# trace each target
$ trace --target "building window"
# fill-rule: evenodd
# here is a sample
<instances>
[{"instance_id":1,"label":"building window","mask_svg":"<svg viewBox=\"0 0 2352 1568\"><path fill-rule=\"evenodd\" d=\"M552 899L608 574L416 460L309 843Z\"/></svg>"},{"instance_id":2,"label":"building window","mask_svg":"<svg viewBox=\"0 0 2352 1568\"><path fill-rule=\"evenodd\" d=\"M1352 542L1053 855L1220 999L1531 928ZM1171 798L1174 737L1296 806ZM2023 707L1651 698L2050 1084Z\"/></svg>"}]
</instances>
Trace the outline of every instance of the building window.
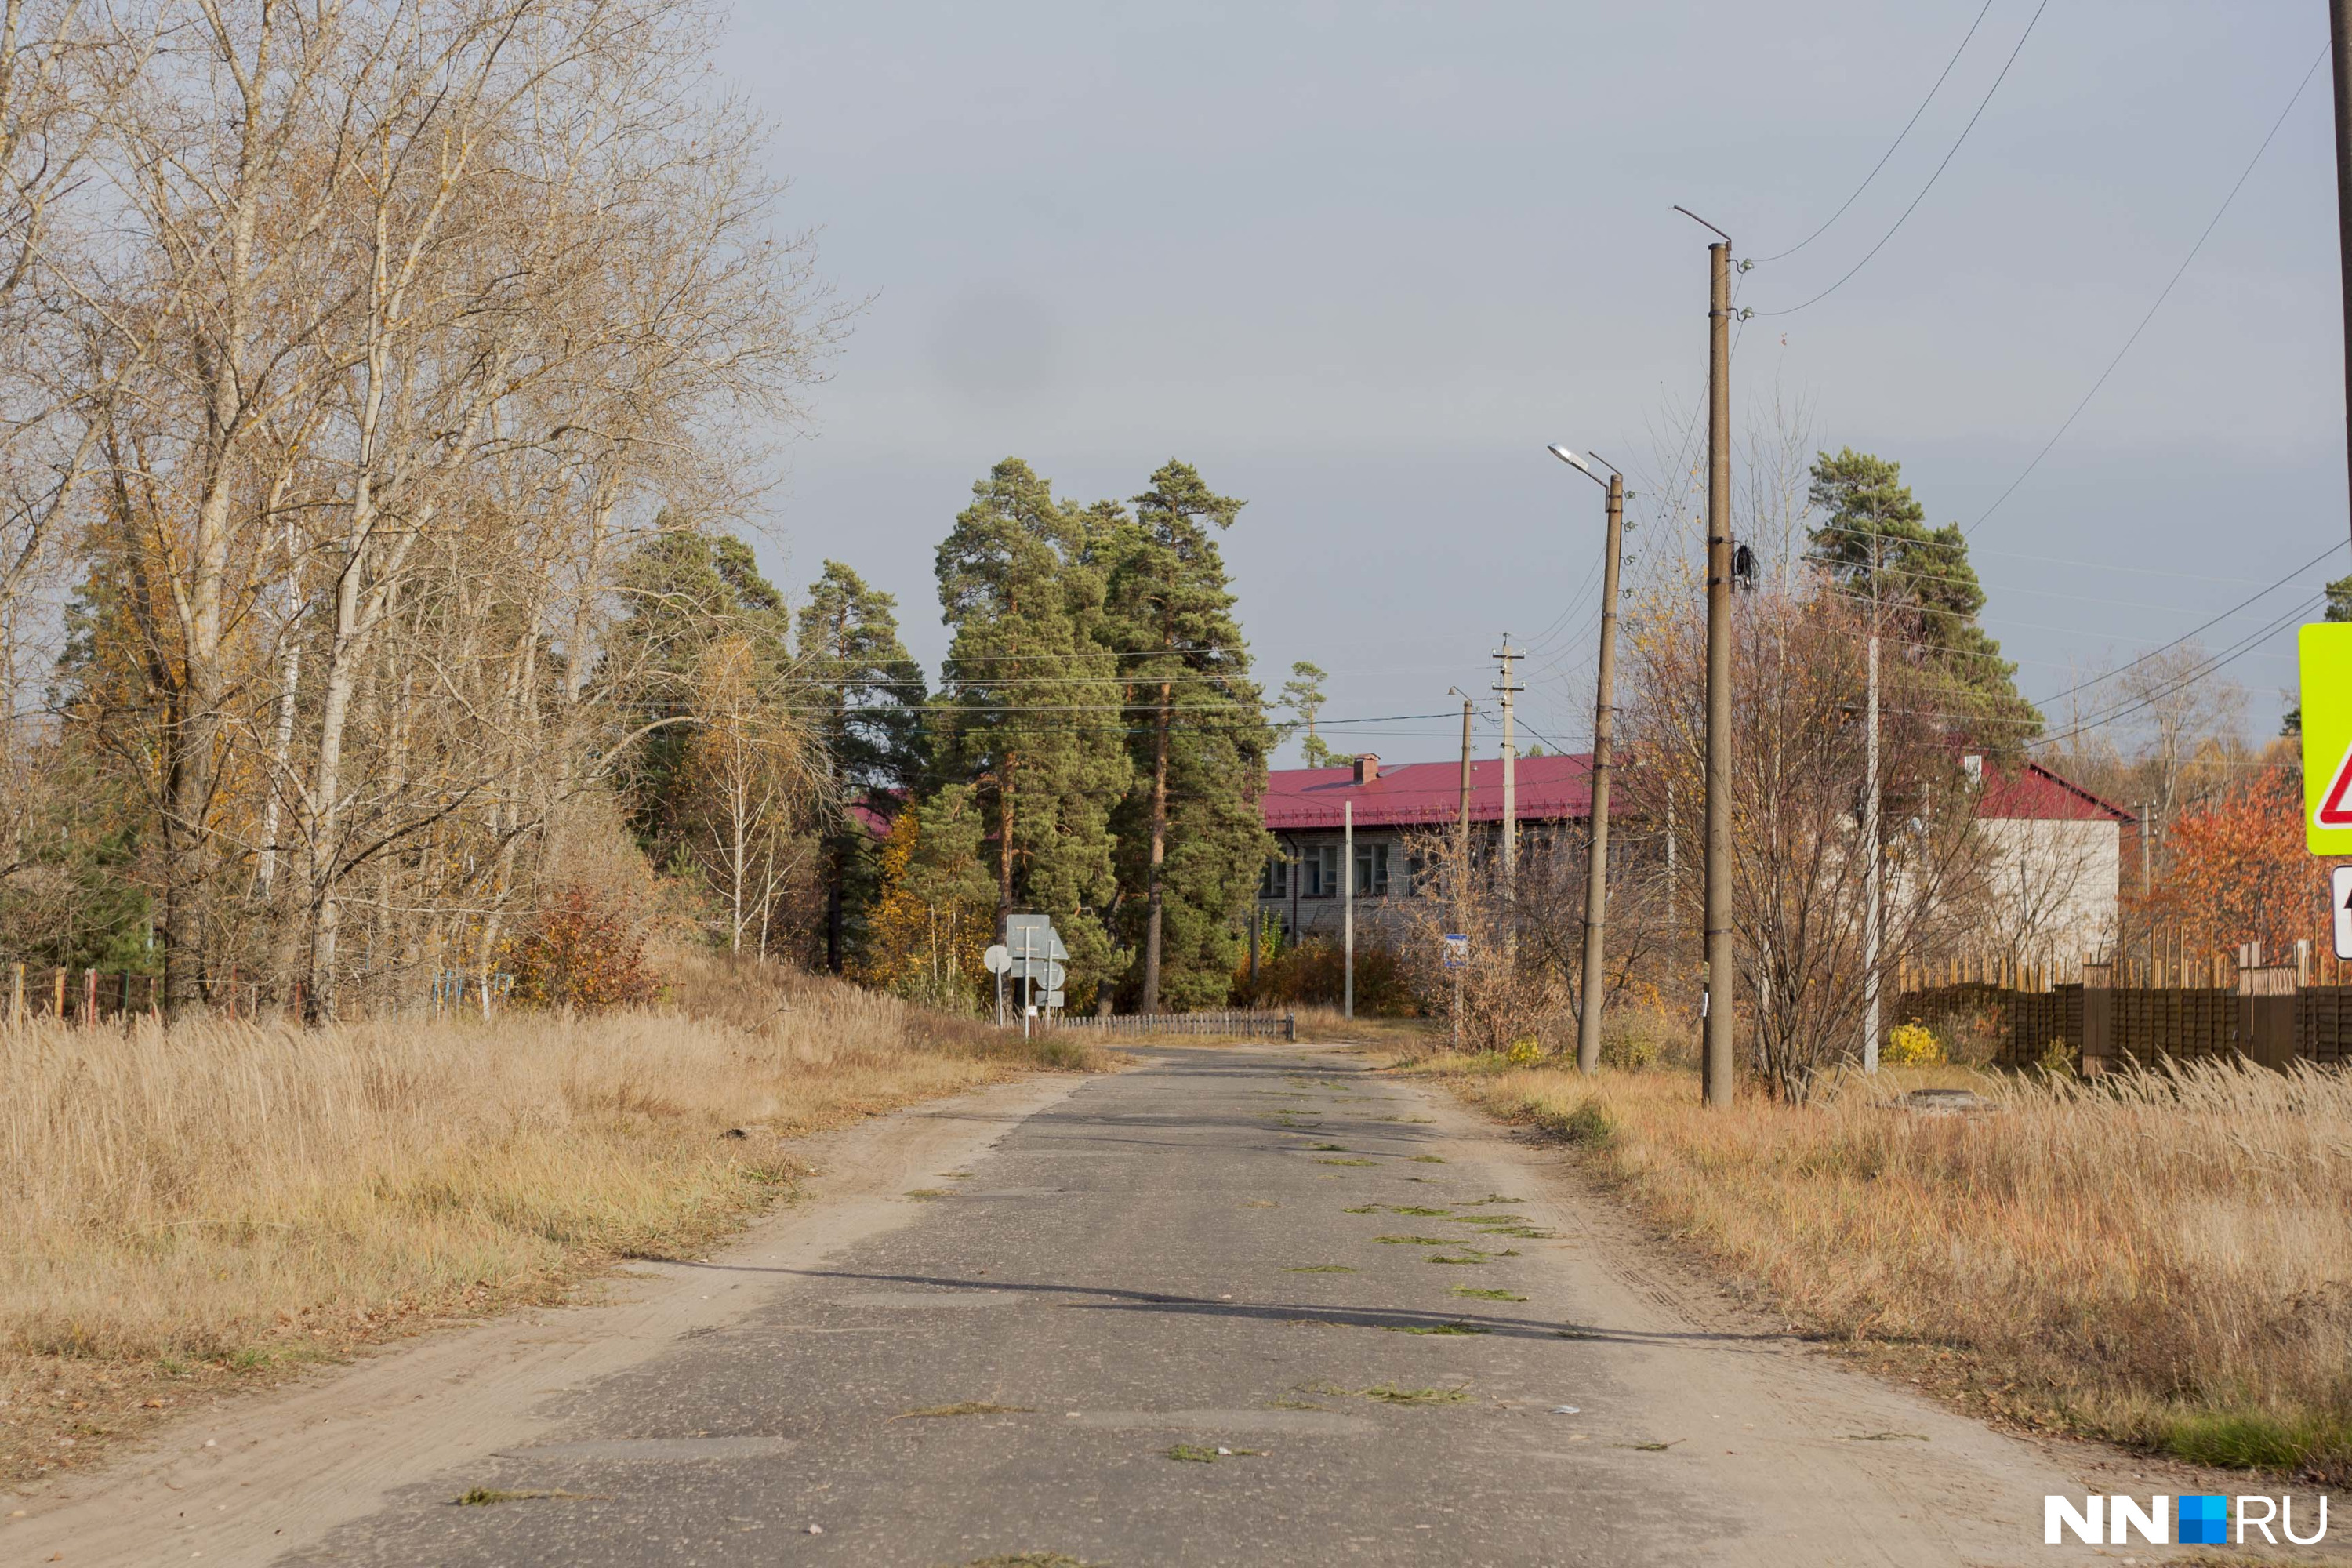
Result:
<instances>
[{"instance_id":1,"label":"building window","mask_svg":"<svg viewBox=\"0 0 2352 1568\"><path fill-rule=\"evenodd\" d=\"M1268 900L1283 900L1288 898L1288 880L1289 864L1286 858L1276 857L1268 859L1263 867L1259 892L1259 898Z\"/></svg>"},{"instance_id":2,"label":"building window","mask_svg":"<svg viewBox=\"0 0 2352 1568\"><path fill-rule=\"evenodd\" d=\"M1339 892L1340 847L1332 843L1307 847L1299 863L1301 896L1311 899L1331 898Z\"/></svg>"},{"instance_id":3,"label":"building window","mask_svg":"<svg viewBox=\"0 0 2352 1568\"><path fill-rule=\"evenodd\" d=\"M1359 897L1381 898L1387 897L1389 878L1389 845L1384 842L1358 843L1355 849L1355 889Z\"/></svg>"}]
</instances>

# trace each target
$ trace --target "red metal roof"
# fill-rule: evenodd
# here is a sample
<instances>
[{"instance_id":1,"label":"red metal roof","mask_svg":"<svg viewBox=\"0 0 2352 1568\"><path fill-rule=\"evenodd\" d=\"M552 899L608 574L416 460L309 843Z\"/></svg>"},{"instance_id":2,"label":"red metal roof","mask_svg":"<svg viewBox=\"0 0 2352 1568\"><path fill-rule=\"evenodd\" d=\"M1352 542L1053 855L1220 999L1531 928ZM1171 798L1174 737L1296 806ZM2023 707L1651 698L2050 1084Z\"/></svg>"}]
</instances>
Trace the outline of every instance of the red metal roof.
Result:
<instances>
[{"instance_id":1,"label":"red metal roof","mask_svg":"<svg viewBox=\"0 0 2352 1568\"><path fill-rule=\"evenodd\" d=\"M1988 759L1984 764L1983 784L1977 808L1979 819L2109 821L2126 824L2137 822L2136 815L2100 797L2030 759L2015 773L2000 771Z\"/></svg>"},{"instance_id":2,"label":"red metal roof","mask_svg":"<svg viewBox=\"0 0 2352 1568\"><path fill-rule=\"evenodd\" d=\"M1341 827L1344 804L1353 802L1353 821L1360 826L1401 826L1442 824L1459 820L1460 763L1455 762L1383 765L1371 782L1356 785L1352 767L1272 771L1263 803L1265 826L1273 831ZM1554 754L1517 759L1515 784L1517 815L1521 821L1582 819L1590 815L1590 756ZM1475 822L1502 821L1502 761L1487 759L1473 762L1471 816Z\"/></svg>"},{"instance_id":3,"label":"red metal roof","mask_svg":"<svg viewBox=\"0 0 2352 1568\"><path fill-rule=\"evenodd\" d=\"M1262 802L1265 826L1268 831L1339 829L1343 805L1352 801L1358 826L1416 826L1455 822L1459 816L1459 762L1382 765L1373 782L1358 786L1352 767L1273 770ZM2029 760L2016 772L2002 772L1987 761L1978 810L1979 819L2136 822L2135 816ZM1591 815L1590 754L1555 754L1517 760L1516 812L1521 821L1583 820ZM1473 763L1471 820L1501 822L1501 760L1483 758Z\"/></svg>"}]
</instances>

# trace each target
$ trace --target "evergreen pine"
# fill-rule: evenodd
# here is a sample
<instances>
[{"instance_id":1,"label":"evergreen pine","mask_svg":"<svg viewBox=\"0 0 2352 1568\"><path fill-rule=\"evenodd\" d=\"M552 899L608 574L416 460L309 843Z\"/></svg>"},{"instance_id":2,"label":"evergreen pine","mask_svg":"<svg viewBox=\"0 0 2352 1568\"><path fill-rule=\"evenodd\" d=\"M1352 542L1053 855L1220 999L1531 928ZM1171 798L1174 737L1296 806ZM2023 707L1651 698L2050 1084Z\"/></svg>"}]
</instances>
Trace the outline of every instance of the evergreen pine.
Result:
<instances>
[{"instance_id":1,"label":"evergreen pine","mask_svg":"<svg viewBox=\"0 0 2352 1568\"><path fill-rule=\"evenodd\" d=\"M1967 540L1957 523L1929 530L1924 509L1900 481L1900 465L1846 447L1835 456L1821 453L1811 469L1811 502L1828 515L1809 535L1815 562L1827 567L1843 592L1863 604L1875 603L1883 618L1883 632L1906 644L1917 665L1940 676L1948 726L1973 740L1999 750L2012 750L2042 732L2043 716L2015 689L2015 663L2002 659L1998 643L1977 622L1987 597L1968 558Z\"/></svg>"},{"instance_id":2,"label":"evergreen pine","mask_svg":"<svg viewBox=\"0 0 2352 1568\"><path fill-rule=\"evenodd\" d=\"M1351 765L1355 758L1334 752L1320 739L1316 731L1317 717L1326 700L1322 686L1328 674L1309 661L1297 661L1291 667L1292 679L1281 689L1280 700L1293 713L1293 720L1283 727L1282 737L1286 740L1303 730L1302 760L1307 768Z\"/></svg>"},{"instance_id":3,"label":"evergreen pine","mask_svg":"<svg viewBox=\"0 0 2352 1568\"><path fill-rule=\"evenodd\" d=\"M607 658L615 680L634 697L628 717L637 725L652 726L634 746L617 772L632 806L632 824L642 845L657 858L666 859L678 835L677 812L694 736L695 686L706 653L719 637L737 634L751 639L760 680L772 682L789 666L790 616L782 594L761 574L751 545L730 535L680 527L663 529L647 540L621 568L621 586L630 608L612 640Z\"/></svg>"},{"instance_id":4,"label":"evergreen pine","mask_svg":"<svg viewBox=\"0 0 2352 1568\"><path fill-rule=\"evenodd\" d=\"M1190 465L1172 460L1152 475L1150 489L1134 498L1135 520L1118 528L1107 552L1114 560L1107 588L1107 636L1118 653L1137 784L1118 815L1122 888L1140 894L1139 917L1126 922L1140 950L1136 1000L1143 1012L1223 1003L1239 955L1240 930L1269 847L1258 805L1273 736L1265 718L1215 536L1231 525L1243 502L1211 492Z\"/></svg>"},{"instance_id":5,"label":"evergreen pine","mask_svg":"<svg viewBox=\"0 0 2352 1568\"><path fill-rule=\"evenodd\" d=\"M826 907L824 942L827 967L838 973L863 942L879 875L879 846L867 826L866 812L890 818L906 800L920 773L924 687L923 674L898 639L894 597L869 587L853 569L828 560L798 616L800 670L836 801L835 821L825 838Z\"/></svg>"},{"instance_id":6,"label":"evergreen pine","mask_svg":"<svg viewBox=\"0 0 2352 1568\"><path fill-rule=\"evenodd\" d=\"M1082 993L1096 990L1124 968L1106 923L1118 898L1108 814L1130 783L1115 664L1094 637L1103 616L1103 577L1092 548L1106 517L1065 504L1024 461L1008 457L973 487L973 499L937 552L942 615L952 632L943 690L931 708L942 771L975 785L990 827L999 921L1017 908L1050 914L1070 951L1070 984Z\"/></svg>"}]
</instances>

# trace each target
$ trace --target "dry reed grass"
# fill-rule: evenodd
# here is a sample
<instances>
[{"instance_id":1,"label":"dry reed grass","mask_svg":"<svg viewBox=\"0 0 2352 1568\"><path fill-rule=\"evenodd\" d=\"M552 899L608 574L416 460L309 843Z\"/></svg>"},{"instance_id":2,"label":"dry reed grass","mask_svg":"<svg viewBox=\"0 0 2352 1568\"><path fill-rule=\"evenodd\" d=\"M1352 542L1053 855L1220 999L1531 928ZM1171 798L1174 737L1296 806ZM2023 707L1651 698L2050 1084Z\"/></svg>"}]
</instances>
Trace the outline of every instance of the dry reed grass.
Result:
<instances>
[{"instance_id":1,"label":"dry reed grass","mask_svg":"<svg viewBox=\"0 0 2352 1568\"><path fill-rule=\"evenodd\" d=\"M588 1018L517 1014L496 1021L387 1019L314 1031L221 1021L175 1029L37 1027L0 1034L8 1089L0 1111L0 1465L17 1474L88 1456L87 1439L133 1425L142 1399L178 1378L204 1385L347 1349L422 1321L555 1295L599 1262L701 1247L765 1204L794 1173L787 1138L1043 1066L1086 1067L1103 1059L1080 1041L1024 1042L834 982L731 977L708 965L676 986L682 1005Z\"/></svg>"},{"instance_id":2,"label":"dry reed grass","mask_svg":"<svg viewBox=\"0 0 2352 1568\"><path fill-rule=\"evenodd\" d=\"M1703 1247L1801 1325L1847 1338L1895 1366L1994 1415L2116 1438L2203 1462L2352 1480L2352 1080L2336 1074L2206 1066L2095 1084L1983 1077L1951 1068L1845 1080L1811 1109L1746 1097L1731 1111L1706 1112L1684 1074L1605 1072L1590 1082L1561 1068L1466 1072L1453 1063L1453 1079L1473 1103L1570 1140L1670 1233ZM1962 1081L1991 1102L1977 1115L1927 1115L1889 1106L1892 1089Z\"/></svg>"}]
</instances>

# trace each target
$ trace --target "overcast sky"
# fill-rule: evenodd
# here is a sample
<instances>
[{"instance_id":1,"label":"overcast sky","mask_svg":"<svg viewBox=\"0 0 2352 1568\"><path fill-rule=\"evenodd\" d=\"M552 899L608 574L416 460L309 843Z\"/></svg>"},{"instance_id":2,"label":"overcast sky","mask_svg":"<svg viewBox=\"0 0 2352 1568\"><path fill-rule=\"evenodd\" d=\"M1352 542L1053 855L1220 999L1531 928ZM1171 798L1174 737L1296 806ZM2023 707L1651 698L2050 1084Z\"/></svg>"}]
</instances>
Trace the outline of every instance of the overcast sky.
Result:
<instances>
[{"instance_id":1,"label":"overcast sky","mask_svg":"<svg viewBox=\"0 0 2352 1568\"><path fill-rule=\"evenodd\" d=\"M841 295L870 300L786 455L766 560L795 589L834 556L898 596L909 647L933 666L941 652L931 552L992 461L1017 453L1076 499L1130 495L1172 454L1248 503L1225 543L1259 674L1271 692L1298 658L1332 671L1330 718L1440 713L1450 684L1484 692L1502 633L1536 650L1525 715L1538 736L1578 747L1586 736L1600 491L1542 453L1550 439L1600 448L1656 496L1660 452L1704 390L1706 234L1669 208L1680 202L1732 233L1742 258L1785 251L1835 211L1894 141L1983 7L1983 0L1640 4L742 4L725 65L774 121L786 225L818 228L821 272ZM1974 524L2063 424L2173 275L2326 46L2325 9L2308 0L2050 0L1980 120L1903 227L1850 282L1794 315L1885 236L1958 139L2042 1L1997 0L1911 135L1840 221L1800 252L1747 273L1733 394L1743 421L1779 403L1805 412L1815 444L1896 458L1934 521ZM2064 439L1971 535L1995 633L2037 699L2076 683L2069 667L2126 658L2189 630L2336 543L2340 552L2205 637L2217 652L2264 628L2346 570L2345 429L2328 74L2323 64L2171 298ZM2227 667L2250 689L2249 732L2267 733L2294 675L2290 628ZM1450 755L1454 726L1424 718L1332 732L1336 743L1407 761Z\"/></svg>"}]
</instances>

